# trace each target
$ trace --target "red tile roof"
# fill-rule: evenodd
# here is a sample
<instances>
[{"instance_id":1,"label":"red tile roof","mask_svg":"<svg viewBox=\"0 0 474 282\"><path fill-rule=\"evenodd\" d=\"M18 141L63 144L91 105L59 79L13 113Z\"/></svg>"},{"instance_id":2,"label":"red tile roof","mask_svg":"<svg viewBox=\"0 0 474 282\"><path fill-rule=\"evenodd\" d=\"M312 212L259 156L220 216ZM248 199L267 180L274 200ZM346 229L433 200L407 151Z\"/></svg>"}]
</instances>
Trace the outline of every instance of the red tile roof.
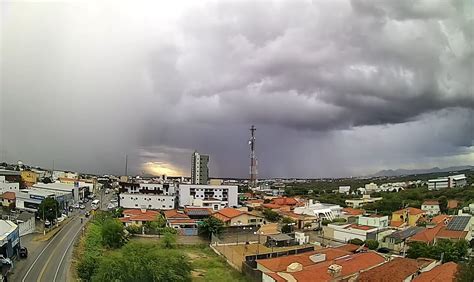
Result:
<instances>
[{"instance_id":1,"label":"red tile roof","mask_svg":"<svg viewBox=\"0 0 474 282\"><path fill-rule=\"evenodd\" d=\"M225 208L216 212L211 216L213 216L225 222L230 220L245 213L245 212L232 208Z\"/></svg>"},{"instance_id":2,"label":"red tile roof","mask_svg":"<svg viewBox=\"0 0 474 282\"><path fill-rule=\"evenodd\" d=\"M425 213L423 210L417 208L409 207L404 209L403 209L393 212L393 213L397 214L401 214L405 212L406 211L407 211L409 215L413 215Z\"/></svg>"},{"instance_id":3,"label":"red tile roof","mask_svg":"<svg viewBox=\"0 0 474 282\"><path fill-rule=\"evenodd\" d=\"M423 272L417 277L412 281L416 282L442 282L455 281L455 276L458 270L458 265L453 262L449 262L444 264L437 266L431 270L426 272Z\"/></svg>"},{"instance_id":4,"label":"red tile roof","mask_svg":"<svg viewBox=\"0 0 474 282\"><path fill-rule=\"evenodd\" d=\"M416 234L407 240L411 241L426 242L424 243L430 244L434 242L434 239L436 235L443 226L443 224L439 224L432 228L427 228Z\"/></svg>"},{"instance_id":5,"label":"red tile roof","mask_svg":"<svg viewBox=\"0 0 474 282\"><path fill-rule=\"evenodd\" d=\"M449 209L454 209L458 207L459 203L457 200L448 200L447 207Z\"/></svg>"},{"instance_id":6,"label":"red tile roof","mask_svg":"<svg viewBox=\"0 0 474 282\"><path fill-rule=\"evenodd\" d=\"M283 197L281 198L274 198L272 201L273 204L280 205L288 205L292 206L297 204L299 202L296 199L292 198Z\"/></svg>"},{"instance_id":7,"label":"red tile roof","mask_svg":"<svg viewBox=\"0 0 474 282\"><path fill-rule=\"evenodd\" d=\"M436 224L443 223L446 219L450 219L452 217L448 215L441 214L436 216L431 219L431 222Z\"/></svg>"},{"instance_id":8,"label":"red tile roof","mask_svg":"<svg viewBox=\"0 0 474 282\"><path fill-rule=\"evenodd\" d=\"M335 248L341 250L342 250L353 253L357 250L358 250L360 246L353 244L347 244L343 245ZM365 246L364 249L366 249Z\"/></svg>"},{"instance_id":9,"label":"red tile roof","mask_svg":"<svg viewBox=\"0 0 474 282\"><path fill-rule=\"evenodd\" d=\"M290 264L295 262L300 263L303 267L308 266L315 264L309 257L315 254L321 253L326 255L326 261L335 259L335 258L351 254L350 252L334 248L319 249L321 250L312 251L295 255L284 256L280 257L260 260L257 260L257 263L260 264L269 270L275 272L280 272L285 271Z\"/></svg>"},{"instance_id":10,"label":"red tile roof","mask_svg":"<svg viewBox=\"0 0 474 282\"><path fill-rule=\"evenodd\" d=\"M439 202L436 200L426 200L421 204L424 205L439 205Z\"/></svg>"},{"instance_id":11,"label":"red tile roof","mask_svg":"<svg viewBox=\"0 0 474 282\"><path fill-rule=\"evenodd\" d=\"M123 213L124 217L120 218L120 221L124 222L137 221L152 221L156 220L157 216L160 213L156 211L147 210L133 209L127 209L123 211Z\"/></svg>"},{"instance_id":12,"label":"red tile roof","mask_svg":"<svg viewBox=\"0 0 474 282\"><path fill-rule=\"evenodd\" d=\"M364 253L353 254L345 257L341 257L337 259L330 261L313 265L305 268L299 272L289 273L298 281L331 281L335 278L329 274L327 270L330 265L335 264L342 266L340 277L345 277L353 275L360 271L372 268L385 262L384 257L374 252L368 252Z\"/></svg>"},{"instance_id":13,"label":"red tile roof","mask_svg":"<svg viewBox=\"0 0 474 282\"><path fill-rule=\"evenodd\" d=\"M364 213L364 211L359 209L356 209L348 207L347 208L343 208L342 211L348 215L352 215L354 216L359 215L363 215Z\"/></svg>"},{"instance_id":14,"label":"red tile roof","mask_svg":"<svg viewBox=\"0 0 474 282\"><path fill-rule=\"evenodd\" d=\"M461 239L465 239L468 233L468 231L459 231L449 230L444 226L442 226L442 227L436 235L436 238L449 239L454 239L458 240Z\"/></svg>"},{"instance_id":15,"label":"red tile roof","mask_svg":"<svg viewBox=\"0 0 474 282\"><path fill-rule=\"evenodd\" d=\"M14 200L16 199L16 194L13 192L4 192L1 197L3 198L1 199Z\"/></svg>"},{"instance_id":16,"label":"red tile roof","mask_svg":"<svg viewBox=\"0 0 474 282\"><path fill-rule=\"evenodd\" d=\"M268 204L263 204L261 205L265 208L272 209L278 209L282 207L282 206L270 203L266 203Z\"/></svg>"},{"instance_id":17,"label":"red tile roof","mask_svg":"<svg viewBox=\"0 0 474 282\"><path fill-rule=\"evenodd\" d=\"M413 259L401 258L396 258L391 261L379 266L369 270L361 273L358 280L360 282L382 282L403 281L409 276L417 272L419 265L417 261Z\"/></svg>"},{"instance_id":18,"label":"red tile roof","mask_svg":"<svg viewBox=\"0 0 474 282\"><path fill-rule=\"evenodd\" d=\"M402 226L405 222L401 221L395 221L391 220L390 222L390 226L393 227L398 227Z\"/></svg>"},{"instance_id":19,"label":"red tile roof","mask_svg":"<svg viewBox=\"0 0 474 282\"><path fill-rule=\"evenodd\" d=\"M258 199L251 199L253 200L248 200L244 202L249 204L251 203L256 204L260 203L261 204L265 203L264 202L264 200Z\"/></svg>"},{"instance_id":20,"label":"red tile roof","mask_svg":"<svg viewBox=\"0 0 474 282\"><path fill-rule=\"evenodd\" d=\"M179 212L176 210L167 210L163 212L166 219L177 218L190 218L187 215L181 212Z\"/></svg>"}]
</instances>

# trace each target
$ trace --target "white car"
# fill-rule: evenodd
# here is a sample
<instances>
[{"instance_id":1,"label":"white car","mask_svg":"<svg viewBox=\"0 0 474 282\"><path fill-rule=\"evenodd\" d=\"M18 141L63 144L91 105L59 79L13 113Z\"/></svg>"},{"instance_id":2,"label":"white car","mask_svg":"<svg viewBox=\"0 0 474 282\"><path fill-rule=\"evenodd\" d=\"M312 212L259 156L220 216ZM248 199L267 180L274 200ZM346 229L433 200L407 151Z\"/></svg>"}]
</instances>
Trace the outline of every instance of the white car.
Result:
<instances>
[{"instance_id":1,"label":"white car","mask_svg":"<svg viewBox=\"0 0 474 282\"><path fill-rule=\"evenodd\" d=\"M80 207L81 206L77 203L72 206L72 207L76 209L79 209Z\"/></svg>"},{"instance_id":2,"label":"white car","mask_svg":"<svg viewBox=\"0 0 474 282\"><path fill-rule=\"evenodd\" d=\"M80 209L85 209L85 205L80 205Z\"/></svg>"}]
</instances>

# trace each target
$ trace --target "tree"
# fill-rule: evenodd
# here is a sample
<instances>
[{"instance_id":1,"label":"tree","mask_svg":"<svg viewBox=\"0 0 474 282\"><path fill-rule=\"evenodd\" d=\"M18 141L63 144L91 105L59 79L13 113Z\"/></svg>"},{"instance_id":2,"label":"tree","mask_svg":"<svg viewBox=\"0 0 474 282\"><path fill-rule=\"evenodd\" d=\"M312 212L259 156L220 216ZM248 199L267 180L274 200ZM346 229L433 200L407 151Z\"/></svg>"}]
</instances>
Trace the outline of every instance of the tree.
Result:
<instances>
[{"instance_id":1,"label":"tree","mask_svg":"<svg viewBox=\"0 0 474 282\"><path fill-rule=\"evenodd\" d=\"M439 205L441 213L447 213L447 207L448 201L446 196L442 196L438 198Z\"/></svg>"},{"instance_id":2,"label":"tree","mask_svg":"<svg viewBox=\"0 0 474 282\"><path fill-rule=\"evenodd\" d=\"M266 209L262 212L266 220L267 219L269 221L274 222L278 221L280 219L280 215L276 212L271 210L272 209Z\"/></svg>"},{"instance_id":3,"label":"tree","mask_svg":"<svg viewBox=\"0 0 474 282\"><path fill-rule=\"evenodd\" d=\"M360 240L362 239L355 238L350 240L349 239L348 243L361 246L362 245L364 244L364 241Z\"/></svg>"},{"instance_id":4,"label":"tree","mask_svg":"<svg viewBox=\"0 0 474 282\"><path fill-rule=\"evenodd\" d=\"M424 257L440 260L443 255L443 262L447 262L452 261L456 262L460 261L467 255L468 249L468 242L464 240L456 241L456 242L449 240L440 240L434 245L427 245L426 243L418 242L412 242L409 244L409 248L407 252L407 257L412 258Z\"/></svg>"},{"instance_id":5,"label":"tree","mask_svg":"<svg viewBox=\"0 0 474 282\"><path fill-rule=\"evenodd\" d=\"M130 225L125 228L129 233L134 234L140 234L142 231L142 227L138 225L134 224L132 224Z\"/></svg>"},{"instance_id":6,"label":"tree","mask_svg":"<svg viewBox=\"0 0 474 282\"><path fill-rule=\"evenodd\" d=\"M311 228L312 224L311 222L307 222L304 224L304 228Z\"/></svg>"},{"instance_id":7,"label":"tree","mask_svg":"<svg viewBox=\"0 0 474 282\"><path fill-rule=\"evenodd\" d=\"M214 234L216 235L221 233L223 229L224 223L220 220L212 216L203 220L199 226L198 226L200 234L204 234L210 237Z\"/></svg>"},{"instance_id":8,"label":"tree","mask_svg":"<svg viewBox=\"0 0 474 282\"><path fill-rule=\"evenodd\" d=\"M38 212L40 217L48 220L52 222L56 217L57 216L61 216L61 214L59 206L59 202L57 200L48 197L43 200L40 204L38 208Z\"/></svg>"},{"instance_id":9,"label":"tree","mask_svg":"<svg viewBox=\"0 0 474 282\"><path fill-rule=\"evenodd\" d=\"M145 223L145 228L147 232L157 233L163 228L166 226L166 219L160 214L158 214L155 219L156 220L150 221Z\"/></svg>"},{"instance_id":10,"label":"tree","mask_svg":"<svg viewBox=\"0 0 474 282\"><path fill-rule=\"evenodd\" d=\"M368 248L372 250L376 250L378 248L379 244L379 242L375 240L370 239L365 242Z\"/></svg>"},{"instance_id":11,"label":"tree","mask_svg":"<svg viewBox=\"0 0 474 282\"><path fill-rule=\"evenodd\" d=\"M130 242L121 249L106 256L102 259L97 271L94 275L92 281L191 281L191 267L188 257L174 250L162 249L158 245L149 243Z\"/></svg>"},{"instance_id":12,"label":"tree","mask_svg":"<svg viewBox=\"0 0 474 282\"><path fill-rule=\"evenodd\" d=\"M461 282L470 282L474 281L474 259L471 258L470 261L460 263L458 271L456 275L456 281Z\"/></svg>"},{"instance_id":13,"label":"tree","mask_svg":"<svg viewBox=\"0 0 474 282\"><path fill-rule=\"evenodd\" d=\"M170 249L174 247L174 243L175 245L177 240L177 235L174 233L169 232L165 232L163 237L162 240L162 246L167 249Z\"/></svg>"},{"instance_id":14,"label":"tree","mask_svg":"<svg viewBox=\"0 0 474 282\"><path fill-rule=\"evenodd\" d=\"M103 223L101 232L103 245L110 248L118 248L124 245L126 241L126 240L122 223L116 219L108 219Z\"/></svg>"}]
</instances>

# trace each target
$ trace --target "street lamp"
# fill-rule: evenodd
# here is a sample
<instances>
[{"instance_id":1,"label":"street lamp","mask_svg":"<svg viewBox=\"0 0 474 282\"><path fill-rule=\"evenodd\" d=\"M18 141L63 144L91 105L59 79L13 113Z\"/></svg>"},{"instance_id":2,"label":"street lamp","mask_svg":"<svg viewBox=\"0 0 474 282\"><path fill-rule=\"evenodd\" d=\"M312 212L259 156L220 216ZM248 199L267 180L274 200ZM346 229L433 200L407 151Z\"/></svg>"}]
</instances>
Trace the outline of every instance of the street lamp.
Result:
<instances>
[{"instance_id":1,"label":"street lamp","mask_svg":"<svg viewBox=\"0 0 474 282\"><path fill-rule=\"evenodd\" d=\"M237 228L241 228L238 226L242 226L242 222L238 222L233 224L235 226L237 226ZM239 234L239 230L237 230L236 234L237 232L237 246L239 243L239 236L238 238Z\"/></svg>"},{"instance_id":2,"label":"street lamp","mask_svg":"<svg viewBox=\"0 0 474 282\"><path fill-rule=\"evenodd\" d=\"M253 233L256 235L258 235L258 239L257 250L257 255L259 254L260 238L260 234L264 234L264 232L260 231L261 232L257 231Z\"/></svg>"}]
</instances>

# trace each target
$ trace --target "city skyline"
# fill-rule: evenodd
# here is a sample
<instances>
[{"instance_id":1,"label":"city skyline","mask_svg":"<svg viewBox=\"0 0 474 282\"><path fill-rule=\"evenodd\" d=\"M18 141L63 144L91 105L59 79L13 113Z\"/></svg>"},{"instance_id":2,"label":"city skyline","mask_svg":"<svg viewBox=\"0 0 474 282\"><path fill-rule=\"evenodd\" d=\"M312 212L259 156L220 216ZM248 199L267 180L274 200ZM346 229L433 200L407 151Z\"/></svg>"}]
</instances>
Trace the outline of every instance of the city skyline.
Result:
<instances>
[{"instance_id":1,"label":"city skyline","mask_svg":"<svg viewBox=\"0 0 474 282\"><path fill-rule=\"evenodd\" d=\"M313 178L369 175L383 169L443 167L474 164L474 96L471 78L473 61L469 40L472 5L446 1L421 2L355 1L332 2L281 1L260 3L242 2L193 2L124 4L56 2L43 3L19 2L1 2L0 105L0 157L10 162L22 161L48 168L54 161L56 167L76 171L123 174L127 154L130 174L150 173L163 174L190 173L190 155L196 150L210 156L210 177L249 177L248 127L253 123L258 129L257 159L260 178L281 177Z\"/></svg>"}]
</instances>

